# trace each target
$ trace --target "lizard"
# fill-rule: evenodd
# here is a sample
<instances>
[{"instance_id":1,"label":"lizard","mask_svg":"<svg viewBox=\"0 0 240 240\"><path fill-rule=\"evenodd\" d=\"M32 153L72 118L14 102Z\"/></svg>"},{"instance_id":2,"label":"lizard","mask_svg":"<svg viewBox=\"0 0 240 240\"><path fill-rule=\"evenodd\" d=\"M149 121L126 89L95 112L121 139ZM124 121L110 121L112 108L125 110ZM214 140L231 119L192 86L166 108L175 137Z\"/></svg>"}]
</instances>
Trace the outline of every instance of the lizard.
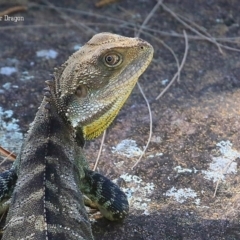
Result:
<instances>
[{"instance_id":1,"label":"lizard","mask_svg":"<svg viewBox=\"0 0 240 240\"><path fill-rule=\"evenodd\" d=\"M118 113L129 96L138 79L151 62L153 55L153 47L147 42L139 38L132 38L110 33L100 33L95 35L63 64L58 68L54 69L53 79L46 81L47 86L44 90L44 97L29 130L16 160L10 169L0 174L0 199L1 203L11 198L2 240L21 240L30 239L43 240L84 239L89 240L94 239L84 203L83 194L87 196L97 207L104 216L110 220L117 220L122 219L127 215L129 208L127 197L111 180L96 172L91 171L83 153L84 142L98 137L111 123Z\"/></svg>"}]
</instances>

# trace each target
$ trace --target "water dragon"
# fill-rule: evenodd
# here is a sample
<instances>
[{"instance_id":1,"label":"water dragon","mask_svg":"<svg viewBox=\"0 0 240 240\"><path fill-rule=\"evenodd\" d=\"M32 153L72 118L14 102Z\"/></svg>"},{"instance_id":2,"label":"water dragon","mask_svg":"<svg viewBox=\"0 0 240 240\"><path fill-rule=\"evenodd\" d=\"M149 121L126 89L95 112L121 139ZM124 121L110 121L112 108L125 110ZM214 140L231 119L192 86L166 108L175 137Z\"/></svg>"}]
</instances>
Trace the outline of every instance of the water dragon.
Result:
<instances>
[{"instance_id":1,"label":"water dragon","mask_svg":"<svg viewBox=\"0 0 240 240\"><path fill-rule=\"evenodd\" d=\"M33 240L93 239L91 227L84 205L83 194L93 202L105 217L111 220L116 220L124 218L128 212L129 207L126 195L121 191L119 187L102 175L89 169L88 164L82 152L84 141L96 138L108 127L116 116L133 89L140 75L145 71L153 56L153 49L151 45L142 39L125 37L116 34L106 33L99 33L94 36L82 47L76 52L60 67L56 68L52 80L47 80L43 100L30 127L19 154L11 169L0 174L0 201L2 205L7 200L11 198L9 209L2 239L6 240L35 239Z\"/></svg>"}]
</instances>

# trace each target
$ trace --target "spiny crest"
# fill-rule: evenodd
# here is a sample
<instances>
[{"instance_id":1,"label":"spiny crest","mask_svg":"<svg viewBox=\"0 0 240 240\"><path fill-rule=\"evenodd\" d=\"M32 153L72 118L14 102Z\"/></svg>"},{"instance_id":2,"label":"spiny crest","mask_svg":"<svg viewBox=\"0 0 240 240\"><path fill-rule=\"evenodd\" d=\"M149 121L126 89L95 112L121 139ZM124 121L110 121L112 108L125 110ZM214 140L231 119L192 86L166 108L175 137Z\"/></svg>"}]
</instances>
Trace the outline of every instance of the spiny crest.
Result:
<instances>
[{"instance_id":1,"label":"spiny crest","mask_svg":"<svg viewBox=\"0 0 240 240\"><path fill-rule=\"evenodd\" d=\"M49 87L53 87L54 83L54 80L46 80L45 82L47 85L48 86L43 89L44 91L44 95L47 102L45 106L46 111L47 110L50 110L50 102L49 104L52 95L51 94L51 88Z\"/></svg>"}]
</instances>

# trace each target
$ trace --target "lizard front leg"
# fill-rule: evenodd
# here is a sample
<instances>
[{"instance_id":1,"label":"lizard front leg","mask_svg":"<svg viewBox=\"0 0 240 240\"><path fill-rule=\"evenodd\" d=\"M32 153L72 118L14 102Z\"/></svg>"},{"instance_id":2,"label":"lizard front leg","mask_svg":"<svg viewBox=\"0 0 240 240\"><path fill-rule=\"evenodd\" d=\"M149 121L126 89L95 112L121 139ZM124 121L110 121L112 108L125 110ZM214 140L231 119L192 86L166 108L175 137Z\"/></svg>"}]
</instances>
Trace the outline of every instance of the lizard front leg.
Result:
<instances>
[{"instance_id":1,"label":"lizard front leg","mask_svg":"<svg viewBox=\"0 0 240 240\"><path fill-rule=\"evenodd\" d=\"M121 191L119 187L110 180L102 175L96 172L92 171L88 169L84 169L85 173L85 177L82 182L80 187L82 192L87 196L100 211L104 217L112 221L124 219L123 218L127 215L129 210L129 206L128 202L127 197L124 192Z\"/></svg>"},{"instance_id":2,"label":"lizard front leg","mask_svg":"<svg viewBox=\"0 0 240 240\"><path fill-rule=\"evenodd\" d=\"M6 203L11 197L13 190L16 184L17 178L17 172L14 166L11 169L4 172L0 174L0 214L1 214L9 207Z\"/></svg>"}]
</instances>

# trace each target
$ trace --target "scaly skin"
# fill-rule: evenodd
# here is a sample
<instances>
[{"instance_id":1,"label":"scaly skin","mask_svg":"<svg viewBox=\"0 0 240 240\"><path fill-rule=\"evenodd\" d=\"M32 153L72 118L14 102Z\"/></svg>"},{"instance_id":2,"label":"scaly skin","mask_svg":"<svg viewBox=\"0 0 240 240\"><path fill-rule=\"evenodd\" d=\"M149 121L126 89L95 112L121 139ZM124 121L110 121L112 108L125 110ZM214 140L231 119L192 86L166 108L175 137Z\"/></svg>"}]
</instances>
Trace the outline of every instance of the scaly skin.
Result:
<instances>
[{"instance_id":1,"label":"scaly skin","mask_svg":"<svg viewBox=\"0 0 240 240\"><path fill-rule=\"evenodd\" d=\"M13 189L12 198L2 240L31 239L59 239L93 239L91 228L83 202L82 193L88 196L100 210L104 216L111 220L117 220L123 218L128 213L128 204L126 196L118 187L105 177L88 169L88 165L82 153L82 149L85 139L91 139L97 137L106 129L116 116L131 92L141 74L145 71L153 56L153 49L151 45L141 39L124 37L108 33L102 33L96 35L77 52L72 55L60 68L55 71L55 79L47 82L45 96L28 133L18 157L10 171L0 174L0 198L2 202L9 198Z\"/></svg>"}]
</instances>

